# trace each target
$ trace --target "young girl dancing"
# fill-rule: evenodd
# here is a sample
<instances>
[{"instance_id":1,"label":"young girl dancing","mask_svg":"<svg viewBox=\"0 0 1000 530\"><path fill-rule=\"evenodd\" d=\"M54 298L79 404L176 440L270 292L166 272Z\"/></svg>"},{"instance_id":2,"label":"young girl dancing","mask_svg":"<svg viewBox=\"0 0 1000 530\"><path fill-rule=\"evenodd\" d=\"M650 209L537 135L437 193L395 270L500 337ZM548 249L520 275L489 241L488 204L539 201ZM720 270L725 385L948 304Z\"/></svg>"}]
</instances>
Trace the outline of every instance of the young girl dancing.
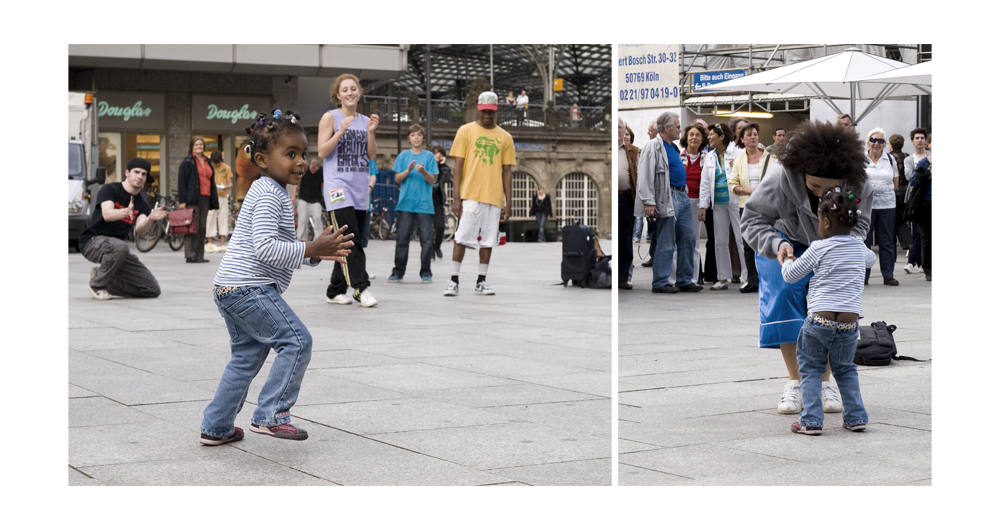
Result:
<instances>
[{"instance_id":1,"label":"young girl dancing","mask_svg":"<svg viewBox=\"0 0 1000 530\"><path fill-rule=\"evenodd\" d=\"M311 242L298 242L295 237L293 205L285 187L290 184L298 185L306 169L307 138L296 113L274 109L270 115L261 114L246 131L252 136L246 149L262 176L251 185L246 196L230 243L214 280L214 298L229 331L232 357L225 369L214 398L204 411L200 442L206 445L218 445L241 440L245 433L233 424L244 403L252 380L263 366L272 347L276 355L251 420L250 431L283 439L306 440L307 432L292 425L289 410L296 401L303 377L311 356L312 338L305 326L281 297L289 285L293 271L305 263L313 267L323 260L344 261L354 243L344 233L346 225L333 233L330 227Z\"/></svg>"},{"instance_id":2,"label":"young girl dancing","mask_svg":"<svg viewBox=\"0 0 1000 530\"><path fill-rule=\"evenodd\" d=\"M858 337L858 319L863 317L861 300L865 271L875 263L875 256L862 240L849 235L858 219L858 204L861 198L836 186L821 197L817 211L820 240L813 242L800 258L789 257L782 260L782 276L787 283L795 283L814 272L809 282L808 313L798 336L796 353L801 379L803 409L798 422L791 424L792 432L809 435L821 435L824 417L821 396L821 379L828 362L839 387L843 402L843 428L856 432L865 430L868 418L860 393L857 369L854 360Z\"/></svg>"}]
</instances>

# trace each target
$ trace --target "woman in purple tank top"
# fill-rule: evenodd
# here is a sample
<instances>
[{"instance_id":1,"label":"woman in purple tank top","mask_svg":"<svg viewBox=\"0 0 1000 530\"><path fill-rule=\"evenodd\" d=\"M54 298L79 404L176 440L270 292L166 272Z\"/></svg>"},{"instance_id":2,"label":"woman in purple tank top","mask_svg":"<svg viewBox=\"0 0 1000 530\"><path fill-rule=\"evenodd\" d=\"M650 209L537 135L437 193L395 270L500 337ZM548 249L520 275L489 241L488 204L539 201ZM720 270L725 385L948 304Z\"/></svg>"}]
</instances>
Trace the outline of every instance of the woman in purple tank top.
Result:
<instances>
[{"instance_id":1,"label":"woman in purple tank top","mask_svg":"<svg viewBox=\"0 0 1000 530\"><path fill-rule=\"evenodd\" d=\"M361 232L367 210L370 190L369 163L376 155L375 130L380 120L376 114L370 118L358 114L357 109L361 94L360 83L356 76L342 73L331 85L331 100L338 108L325 113L319 122L318 141L319 156L323 159L324 179L324 202L334 229L347 224L346 234L354 234L358 242L345 264L335 264L327 294L327 301L334 304L349 305L356 299L362 307L372 307L378 303L369 290L370 283L366 268L365 252L360 244Z\"/></svg>"}]
</instances>

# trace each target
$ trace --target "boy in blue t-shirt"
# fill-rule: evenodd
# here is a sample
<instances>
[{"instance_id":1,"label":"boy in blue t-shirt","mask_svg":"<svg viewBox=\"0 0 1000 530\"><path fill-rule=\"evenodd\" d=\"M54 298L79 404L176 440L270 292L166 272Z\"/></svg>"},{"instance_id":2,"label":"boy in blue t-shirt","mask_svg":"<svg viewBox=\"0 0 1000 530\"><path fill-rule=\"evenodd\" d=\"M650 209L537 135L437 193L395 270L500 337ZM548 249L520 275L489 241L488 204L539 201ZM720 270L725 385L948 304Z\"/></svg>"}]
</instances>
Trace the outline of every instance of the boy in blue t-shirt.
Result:
<instances>
[{"instance_id":1,"label":"boy in blue t-shirt","mask_svg":"<svg viewBox=\"0 0 1000 530\"><path fill-rule=\"evenodd\" d=\"M425 133L420 125L414 124L408 128L408 139L412 149L400 153L397 157L393 169L396 173L395 181L401 185L396 209L397 215L397 223L395 265L389 278L388 282L399 282L404 276L408 258L409 242L415 223L421 246L421 265L420 274L422 283L430 283L432 279L430 265L433 252L433 219L434 209L432 195L432 187L439 170L434 156L423 148Z\"/></svg>"}]
</instances>

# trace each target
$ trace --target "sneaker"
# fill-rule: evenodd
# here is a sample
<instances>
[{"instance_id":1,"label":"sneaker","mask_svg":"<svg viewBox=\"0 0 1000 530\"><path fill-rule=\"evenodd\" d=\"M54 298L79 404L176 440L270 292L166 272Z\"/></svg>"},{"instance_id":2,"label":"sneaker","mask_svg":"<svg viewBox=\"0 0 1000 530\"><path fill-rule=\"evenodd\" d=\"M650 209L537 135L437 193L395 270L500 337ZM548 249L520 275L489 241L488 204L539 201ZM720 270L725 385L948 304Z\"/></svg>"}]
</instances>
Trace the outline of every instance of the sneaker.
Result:
<instances>
[{"instance_id":1,"label":"sneaker","mask_svg":"<svg viewBox=\"0 0 1000 530\"><path fill-rule=\"evenodd\" d=\"M475 294L486 295L494 295L495 291L484 281L482 282L478 282L475 289Z\"/></svg>"},{"instance_id":2,"label":"sneaker","mask_svg":"<svg viewBox=\"0 0 1000 530\"><path fill-rule=\"evenodd\" d=\"M632 285L626 282L619 282L618 287L621 290L631 290L633 289Z\"/></svg>"},{"instance_id":3,"label":"sneaker","mask_svg":"<svg viewBox=\"0 0 1000 530\"><path fill-rule=\"evenodd\" d=\"M439 249L437 249L434 251L436 258L441 259L443 259L443 252Z\"/></svg>"},{"instance_id":4,"label":"sneaker","mask_svg":"<svg viewBox=\"0 0 1000 530\"><path fill-rule=\"evenodd\" d=\"M884 279L884 285L894 286L898 286L899 284L898 280L894 278L886 278L888 279Z\"/></svg>"},{"instance_id":5,"label":"sneaker","mask_svg":"<svg viewBox=\"0 0 1000 530\"><path fill-rule=\"evenodd\" d=\"M710 289L711 290L724 290L728 289L728 284L730 283L726 280L721 280L713 285Z\"/></svg>"},{"instance_id":6,"label":"sneaker","mask_svg":"<svg viewBox=\"0 0 1000 530\"><path fill-rule=\"evenodd\" d=\"M791 431L794 433L809 435L822 435L822 427L814 426L812 427L808 426L804 426L797 422L792 424Z\"/></svg>"},{"instance_id":7,"label":"sneaker","mask_svg":"<svg viewBox=\"0 0 1000 530\"><path fill-rule=\"evenodd\" d=\"M678 291L683 292L690 292L694 293L703 290L703 286L700 286L694 283L687 283L689 284L682 285L677 287Z\"/></svg>"},{"instance_id":8,"label":"sneaker","mask_svg":"<svg viewBox=\"0 0 1000 530\"><path fill-rule=\"evenodd\" d=\"M666 293L671 294L679 292L679 289L673 285L668 284L661 287L652 289L652 293L659 293L661 294Z\"/></svg>"},{"instance_id":9,"label":"sneaker","mask_svg":"<svg viewBox=\"0 0 1000 530\"><path fill-rule=\"evenodd\" d=\"M640 241L640 239L635 237L633 239L633 243L639 243Z\"/></svg>"},{"instance_id":10,"label":"sneaker","mask_svg":"<svg viewBox=\"0 0 1000 530\"><path fill-rule=\"evenodd\" d=\"M925 280L928 281L932 281L931 276L931 274L927 273L929 274L925 274Z\"/></svg>"},{"instance_id":11,"label":"sneaker","mask_svg":"<svg viewBox=\"0 0 1000 530\"><path fill-rule=\"evenodd\" d=\"M227 437L217 437L202 433L199 442L204 445L220 445L232 442L241 441L244 437L244 432L241 428L236 427L233 434Z\"/></svg>"},{"instance_id":12,"label":"sneaker","mask_svg":"<svg viewBox=\"0 0 1000 530\"><path fill-rule=\"evenodd\" d=\"M253 432L270 436L282 439L295 440L305 440L308 436L306 431L298 428L290 424L284 424L272 427L260 426L251 423L250 430Z\"/></svg>"},{"instance_id":13,"label":"sneaker","mask_svg":"<svg viewBox=\"0 0 1000 530\"><path fill-rule=\"evenodd\" d=\"M459 284L453 281L449 280L449 284L446 288L444 292L444 296L458 296L459 292Z\"/></svg>"},{"instance_id":14,"label":"sneaker","mask_svg":"<svg viewBox=\"0 0 1000 530\"><path fill-rule=\"evenodd\" d=\"M917 264L913 263L909 263L902 269L908 274L917 273L920 269L920 268Z\"/></svg>"},{"instance_id":15,"label":"sneaker","mask_svg":"<svg viewBox=\"0 0 1000 530\"><path fill-rule=\"evenodd\" d=\"M838 413L843 411L843 407L841 398L838 387L832 383L824 381L821 387L821 396L824 413Z\"/></svg>"},{"instance_id":16,"label":"sneaker","mask_svg":"<svg viewBox=\"0 0 1000 530\"><path fill-rule=\"evenodd\" d=\"M327 302L331 304L348 305L352 304L352 299L345 294L339 294L332 298L327 297Z\"/></svg>"},{"instance_id":17,"label":"sneaker","mask_svg":"<svg viewBox=\"0 0 1000 530\"><path fill-rule=\"evenodd\" d=\"M800 380L789 380L785 385L783 393L778 405L777 410L779 414L798 414L803 410L800 384Z\"/></svg>"},{"instance_id":18,"label":"sneaker","mask_svg":"<svg viewBox=\"0 0 1000 530\"><path fill-rule=\"evenodd\" d=\"M357 289L352 297L360 303L361 307L371 307L376 306L378 302L371 293L369 288L367 288L363 291L359 293Z\"/></svg>"},{"instance_id":19,"label":"sneaker","mask_svg":"<svg viewBox=\"0 0 1000 530\"><path fill-rule=\"evenodd\" d=\"M204 248L205 252L215 252L216 250L216 246L212 243L210 242L206 244Z\"/></svg>"},{"instance_id":20,"label":"sneaker","mask_svg":"<svg viewBox=\"0 0 1000 530\"><path fill-rule=\"evenodd\" d=\"M103 289L99 289L95 290L94 288L88 286L91 292L93 297L98 300L108 300L112 298L112 296L107 290ZM91 270L90 277L92 278L96 276L98 268L93 266Z\"/></svg>"},{"instance_id":21,"label":"sneaker","mask_svg":"<svg viewBox=\"0 0 1000 530\"><path fill-rule=\"evenodd\" d=\"M400 282L402 278L401 277L396 275L397 274L391 274L387 281L391 283L396 283Z\"/></svg>"},{"instance_id":22,"label":"sneaker","mask_svg":"<svg viewBox=\"0 0 1000 530\"><path fill-rule=\"evenodd\" d=\"M866 424L862 424L852 425L850 426L845 423L843 425L844 430L845 429L854 432L861 432L865 430L866 428Z\"/></svg>"},{"instance_id":23,"label":"sneaker","mask_svg":"<svg viewBox=\"0 0 1000 530\"><path fill-rule=\"evenodd\" d=\"M421 282L424 283L432 283L432 276L430 275L421 275Z\"/></svg>"}]
</instances>

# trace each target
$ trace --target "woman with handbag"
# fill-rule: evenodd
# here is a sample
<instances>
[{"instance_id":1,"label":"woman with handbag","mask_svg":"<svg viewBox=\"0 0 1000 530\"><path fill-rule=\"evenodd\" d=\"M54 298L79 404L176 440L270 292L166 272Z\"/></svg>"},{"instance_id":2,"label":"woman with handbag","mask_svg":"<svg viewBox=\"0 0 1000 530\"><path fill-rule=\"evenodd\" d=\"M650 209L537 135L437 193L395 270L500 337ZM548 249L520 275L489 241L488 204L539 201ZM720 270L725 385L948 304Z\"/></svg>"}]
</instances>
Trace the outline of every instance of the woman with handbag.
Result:
<instances>
[{"instance_id":1,"label":"woman with handbag","mask_svg":"<svg viewBox=\"0 0 1000 530\"><path fill-rule=\"evenodd\" d=\"M205 142L201 136L193 136L190 142L188 154L179 166L178 187L179 209L193 208L194 223L197 223L196 232L184 236L184 252L187 263L205 263L210 261L204 258L206 230L208 211L220 209L214 176L214 170L210 161L204 156Z\"/></svg>"},{"instance_id":2,"label":"woman with handbag","mask_svg":"<svg viewBox=\"0 0 1000 530\"><path fill-rule=\"evenodd\" d=\"M759 123L747 123L741 130L736 145L745 151L735 160L729 184L733 193L738 199L740 217L742 217L746 203L765 175L773 160L773 156L762 148L759 141ZM746 274L744 283L740 288L741 293L757 292L759 288L759 280L755 262L754 252L743 239L742 244Z\"/></svg>"},{"instance_id":3,"label":"woman with handbag","mask_svg":"<svg viewBox=\"0 0 1000 530\"><path fill-rule=\"evenodd\" d=\"M746 270L747 266L744 262L743 242L739 237L740 225L735 197L730 192L726 155L732 145L734 135L727 125L717 123L709 126L708 139L711 150L703 157L699 202L699 219L703 222L707 221L710 211L713 222L713 230L714 256L716 261L717 281L709 290L723 290L729 288L729 278L734 274L730 252L730 230L737 235L736 242L738 260L742 270Z\"/></svg>"},{"instance_id":4,"label":"woman with handbag","mask_svg":"<svg viewBox=\"0 0 1000 530\"><path fill-rule=\"evenodd\" d=\"M895 216L896 206L895 191L898 187L898 176L895 165L884 148L886 143L884 129L874 128L867 136L867 148L864 152L868 179L874 189L871 225L865 238L866 245L870 248L876 241L879 247L878 258L884 285L898 286L899 282L894 277L894 265L896 258L895 231ZM864 284L868 284L871 271L867 269Z\"/></svg>"}]
</instances>

